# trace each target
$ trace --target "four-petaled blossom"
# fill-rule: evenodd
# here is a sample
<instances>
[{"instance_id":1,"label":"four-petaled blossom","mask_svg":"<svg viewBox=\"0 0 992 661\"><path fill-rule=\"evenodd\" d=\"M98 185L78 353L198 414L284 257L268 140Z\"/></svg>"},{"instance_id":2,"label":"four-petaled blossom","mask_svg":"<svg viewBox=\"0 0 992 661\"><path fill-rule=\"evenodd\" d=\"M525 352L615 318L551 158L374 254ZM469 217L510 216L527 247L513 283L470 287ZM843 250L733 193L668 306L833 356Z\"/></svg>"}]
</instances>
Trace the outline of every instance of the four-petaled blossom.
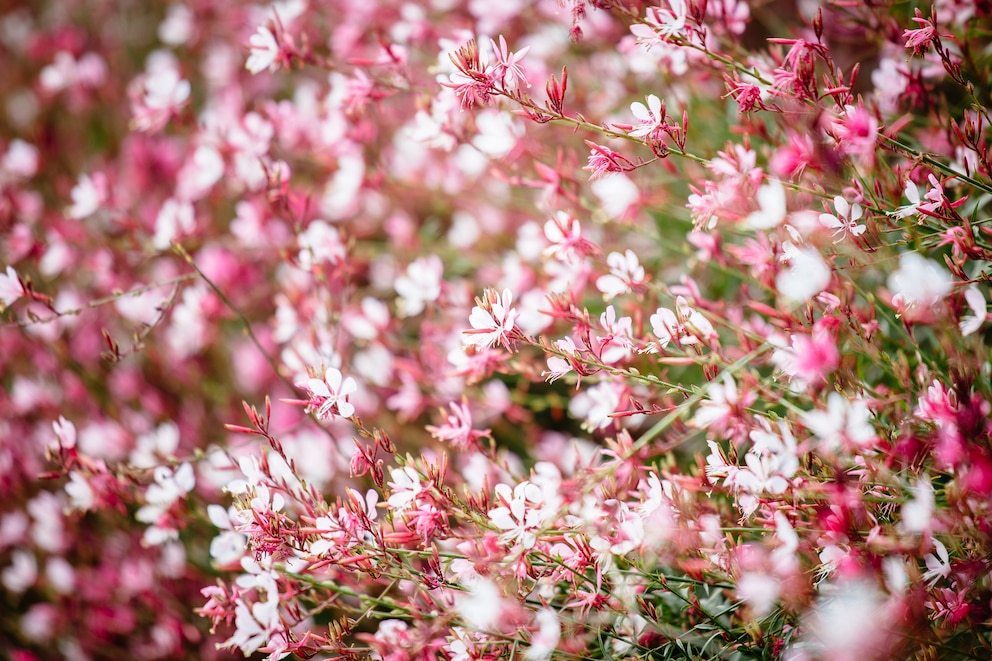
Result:
<instances>
[{"instance_id":1,"label":"four-petaled blossom","mask_svg":"<svg viewBox=\"0 0 992 661\"><path fill-rule=\"evenodd\" d=\"M302 387L308 390L310 398L309 406L318 419L333 418L337 416L348 418L354 414L355 410L354 406L347 400L348 396L357 391L357 384L352 377L344 378L341 372L333 367L326 370L323 379L310 378Z\"/></svg>"},{"instance_id":2,"label":"four-petaled blossom","mask_svg":"<svg viewBox=\"0 0 992 661\"><path fill-rule=\"evenodd\" d=\"M941 541L934 539L935 553L928 554L925 558L925 562L927 569L923 576L924 580L931 584L936 584L941 578L946 578L950 575L951 565L948 551L945 546Z\"/></svg>"},{"instance_id":3,"label":"four-petaled blossom","mask_svg":"<svg viewBox=\"0 0 992 661\"><path fill-rule=\"evenodd\" d=\"M271 30L265 26L259 26L255 34L249 38L250 54L245 63L245 68L254 75L266 70L275 70L279 67L280 53L281 49L278 40Z\"/></svg>"},{"instance_id":4,"label":"four-petaled blossom","mask_svg":"<svg viewBox=\"0 0 992 661\"><path fill-rule=\"evenodd\" d=\"M11 305L15 301L23 296L25 292L22 284L18 275L12 266L7 266L5 273L0 273L0 310Z\"/></svg>"},{"instance_id":5,"label":"four-petaled blossom","mask_svg":"<svg viewBox=\"0 0 992 661\"><path fill-rule=\"evenodd\" d=\"M661 348L666 348L674 338L677 342L683 333L682 329L674 312L667 308L658 308L650 318L652 330Z\"/></svg>"},{"instance_id":6,"label":"four-petaled blossom","mask_svg":"<svg viewBox=\"0 0 992 661\"><path fill-rule=\"evenodd\" d=\"M444 425L436 426L427 426L426 430L436 439L448 442L460 449L465 450L477 447L479 439L490 435L489 430L482 431L473 429L472 422L472 414L465 399L461 403L455 402L450 403L450 413L443 410L441 412L445 419Z\"/></svg>"},{"instance_id":7,"label":"four-petaled blossom","mask_svg":"<svg viewBox=\"0 0 992 661\"><path fill-rule=\"evenodd\" d=\"M419 258L409 265L405 274L397 277L394 286L399 297L398 306L400 315L405 317L418 315L424 310L426 305L435 301L440 297L442 288L443 263L437 254Z\"/></svg>"},{"instance_id":8,"label":"four-petaled blossom","mask_svg":"<svg viewBox=\"0 0 992 661\"><path fill-rule=\"evenodd\" d=\"M894 211L887 213L892 217L900 219L915 215L932 215L943 205L944 199L943 188L940 182L933 174L928 174L928 180L931 186L925 196L926 202L921 201L920 191L912 181L908 180L905 185L904 194L910 204L901 206Z\"/></svg>"},{"instance_id":9,"label":"four-petaled blossom","mask_svg":"<svg viewBox=\"0 0 992 661\"><path fill-rule=\"evenodd\" d=\"M819 215L820 224L833 231L834 236L850 233L853 237L858 237L866 231L866 225L857 223L863 217L863 209L859 203L850 204L843 196L834 196L834 202L835 214L824 213Z\"/></svg>"},{"instance_id":10,"label":"four-petaled blossom","mask_svg":"<svg viewBox=\"0 0 992 661\"><path fill-rule=\"evenodd\" d=\"M552 383L572 370L573 366L572 362L568 359L554 355L547 358L548 371L542 372L542 376L546 377L549 383ZM556 348L564 354L568 356L575 356L577 349L573 341L570 337L565 337L555 342Z\"/></svg>"},{"instance_id":11,"label":"four-petaled blossom","mask_svg":"<svg viewBox=\"0 0 992 661\"><path fill-rule=\"evenodd\" d=\"M582 228L579 220L564 212L558 211L554 218L547 221L544 226L544 234L551 245L543 253L546 258L553 258L566 263L573 263L585 256L595 253L596 249L594 244L582 236Z\"/></svg>"},{"instance_id":12,"label":"four-petaled blossom","mask_svg":"<svg viewBox=\"0 0 992 661\"><path fill-rule=\"evenodd\" d=\"M632 34L636 37L638 42L648 47L656 43L664 42L683 35L685 31L687 18L687 8L685 0L668 0L669 8L655 7L648 7L645 17L645 22L632 25L630 29Z\"/></svg>"},{"instance_id":13,"label":"four-petaled blossom","mask_svg":"<svg viewBox=\"0 0 992 661\"><path fill-rule=\"evenodd\" d=\"M661 129L667 117L664 105L658 96L652 94L647 96L648 106L638 101L631 104L630 111L640 123L627 133L632 137L642 138L651 136Z\"/></svg>"},{"instance_id":14,"label":"four-petaled blossom","mask_svg":"<svg viewBox=\"0 0 992 661\"><path fill-rule=\"evenodd\" d=\"M825 261L817 250L807 247L798 247L787 241L783 243L781 260L788 262L788 268L781 271L775 278L776 290L787 300L794 303L805 303L825 289L830 282L832 273L830 267Z\"/></svg>"},{"instance_id":15,"label":"four-petaled blossom","mask_svg":"<svg viewBox=\"0 0 992 661\"><path fill-rule=\"evenodd\" d=\"M500 34L498 45L496 41L490 40L495 62L492 66L493 70L493 77L507 85L517 83L530 87L519 63L531 48L529 46L514 52L509 52L505 38Z\"/></svg>"},{"instance_id":16,"label":"four-petaled blossom","mask_svg":"<svg viewBox=\"0 0 992 661\"><path fill-rule=\"evenodd\" d=\"M899 268L889 276L888 285L893 294L893 303L897 308L904 309L917 305L924 306L932 306L942 300L953 289L953 282L949 273L936 262L914 252L900 254Z\"/></svg>"},{"instance_id":17,"label":"four-petaled blossom","mask_svg":"<svg viewBox=\"0 0 992 661\"><path fill-rule=\"evenodd\" d=\"M640 265L637 255L628 248L624 253L612 252L607 256L607 263L610 268L610 274L599 277L596 282L597 289L604 294L604 299L608 301L618 296L640 287L646 282L645 271L644 267Z\"/></svg>"},{"instance_id":18,"label":"four-petaled blossom","mask_svg":"<svg viewBox=\"0 0 992 661\"><path fill-rule=\"evenodd\" d=\"M387 484L393 492L387 502L390 508L398 512L403 512L415 506L424 489L420 481L420 476L415 469L409 466L405 466L401 468L395 468L391 470L392 481Z\"/></svg>"},{"instance_id":19,"label":"four-petaled blossom","mask_svg":"<svg viewBox=\"0 0 992 661\"><path fill-rule=\"evenodd\" d=\"M821 447L829 451L835 451L840 449L857 450L866 448L878 439L871 424L872 415L865 401L857 397L848 398L838 392L831 392L828 398L826 410L814 410L803 414L803 423L819 439Z\"/></svg>"},{"instance_id":20,"label":"four-petaled blossom","mask_svg":"<svg viewBox=\"0 0 992 661\"><path fill-rule=\"evenodd\" d=\"M607 175L626 171L635 167L631 161L619 153L601 145L586 140L586 144L591 148L587 164L583 169L591 172L590 181L596 180Z\"/></svg>"},{"instance_id":21,"label":"four-petaled blossom","mask_svg":"<svg viewBox=\"0 0 992 661\"><path fill-rule=\"evenodd\" d=\"M72 202L66 211L66 215L74 219L83 219L95 213L106 202L108 195L106 176L101 172L97 172L92 177L87 174L81 175L79 180L70 193Z\"/></svg>"},{"instance_id":22,"label":"four-petaled blossom","mask_svg":"<svg viewBox=\"0 0 992 661\"><path fill-rule=\"evenodd\" d=\"M748 215L745 221L748 226L754 229L767 230L778 226L784 221L787 211L785 190L780 181L771 180L766 184L760 187L756 194L756 200L760 208Z\"/></svg>"},{"instance_id":23,"label":"four-petaled blossom","mask_svg":"<svg viewBox=\"0 0 992 661\"><path fill-rule=\"evenodd\" d=\"M134 81L128 90L133 114L132 127L139 131L154 132L164 127L173 116L189 101L191 93L191 83L182 78L177 68L177 64L169 58L159 58L151 60L149 72Z\"/></svg>"},{"instance_id":24,"label":"four-petaled blossom","mask_svg":"<svg viewBox=\"0 0 992 661\"><path fill-rule=\"evenodd\" d=\"M469 319L472 329L463 330L467 343L480 348L489 348L499 344L509 351L511 347L511 341L517 333L514 323L518 315L517 311L511 307L512 299L512 294L509 289L504 289L501 294L492 289L487 289L481 299L477 299L477 304L471 312Z\"/></svg>"},{"instance_id":25,"label":"four-petaled blossom","mask_svg":"<svg viewBox=\"0 0 992 661\"><path fill-rule=\"evenodd\" d=\"M904 194L910 204L898 207L895 211L887 213L894 218L899 219L905 218L912 215L918 214L921 203L921 199L919 190L915 184L911 181L907 180L904 190Z\"/></svg>"},{"instance_id":26,"label":"four-petaled blossom","mask_svg":"<svg viewBox=\"0 0 992 661\"><path fill-rule=\"evenodd\" d=\"M511 490L507 484L499 484L495 487L496 499L502 505L489 511L488 515L493 525L504 531L499 537L504 544L511 545L518 544L524 549L531 549L536 543L536 533L545 520L545 513L542 509L544 498L541 488L527 481L523 481Z\"/></svg>"},{"instance_id":27,"label":"four-petaled blossom","mask_svg":"<svg viewBox=\"0 0 992 661\"><path fill-rule=\"evenodd\" d=\"M925 53L929 50L931 43L935 43L939 41L939 36L934 21L924 18L918 7L915 11L915 16L911 19L921 27L917 28L904 30L903 35L906 39L905 48L912 48L914 55L919 55Z\"/></svg>"},{"instance_id":28,"label":"four-petaled blossom","mask_svg":"<svg viewBox=\"0 0 992 661\"><path fill-rule=\"evenodd\" d=\"M964 316L959 323L959 328L963 336L967 336L974 333L981 328L988 318L988 306L984 295L979 291L977 287L972 286L965 289L964 296L966 301L972 314Z\"/></svg>"}]
</instances>

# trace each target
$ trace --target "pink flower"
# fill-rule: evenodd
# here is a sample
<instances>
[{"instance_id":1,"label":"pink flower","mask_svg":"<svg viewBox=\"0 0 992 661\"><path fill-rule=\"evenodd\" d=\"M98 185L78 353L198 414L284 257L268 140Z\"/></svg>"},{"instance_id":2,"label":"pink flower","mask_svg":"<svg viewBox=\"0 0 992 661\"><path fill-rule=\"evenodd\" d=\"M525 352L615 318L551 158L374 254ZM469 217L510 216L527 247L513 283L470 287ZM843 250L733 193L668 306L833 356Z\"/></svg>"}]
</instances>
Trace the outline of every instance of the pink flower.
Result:
<instances>
[{"instance_id":1,"label":"pink flower","mask_svg":"<svg viewBox=\"0 0 992 661\"><path fill-rule=\"evenodd\" d=\"M327 368L323 379L311 378L302 387L308 390L310 395L310 409L314 411L317 419L332 418L338 416L349 418L355 413L355 407L347 401L348 396L357 391L357 384L352 377L344 378L341 372L335 368Z\"/></svg>"},{"instance_id":2,"label":"pink flower","mask_svg":"<svg viewBox=\"0 0 992 661\"><path fill-rule=\"evenodd\" d=\"M551 245L544 251L544 256L556 259L566 263L572 263L586 256L597 252L594 244L582 236L582 230L580 222L566 213L558 211L553 219L547 221L544 226L544 233Z\"/></svg>"},{"instance_id":3,"label":"pink flower","mask_svg":"<svg viewBox=\"0 0 992 661\"><path fill-rule=\"evenodd\" d=\"M449 81L441 85L453 89L463 110L488 105L495 91L494 87L496 70L491 67L484 70L481 61L478 46L475 40L471 39L465 45L448 55L457 70L449 76Z\"/></svg>"},{"instance_id":4,"label":"pink flower","mask_svg":"<svg viewBox=\"0 0 992 661\"><path fill-rule=\"evenodd\" d=\"M823 328L814 328L811 334L797 333L791 336L791 350L777 350L773 356L773 361L779 364L784 372L795 379L808 384L826 380L826 375L838 368L840 356L835 339L829 331Z\"/></svg>"},{"instance_id":5,"label":"pink flower","mask_svg":"<svg viewBox=\"0 0 992 661\"><path fill-rule=\"evenodd\" d=\"M467 338L468 343L480 348L488 348L501 343L506 349L510 351L511 341L519 331L515 331L514 322L518 315L517 311L511 307L512 295L509 289L504 289L502 295L491 289L486 289L482 299L477 299L477 304L473 309L470 315L469 322L473 328L463 331Z\"/></svg>"},{"instance_id":6,"label":"pink flower","mask_svg":"<svg viewBox=\"0 0 992 661\"><path fill-rule=\"evenodd\" d=\"M785 178L798 177L809 167L814 167L818 166L816 148L810 135L806 134L790 134L788 144L781 145L769 161L769 169L778 176Z\"/></svg>"},{"instance_id":7,"label":"pink flower","mask_svg":"<svg viewBox=\"0 0 992 661\"><path fill-rule=\"evenodd\" d=\"M876 142L878 134L878 120L862 106L847 105L845 109L843 116L834 122L833 131L839 145L848 155L859 157L866 162L870 162L874 158Z\"/></svg>"},{"instance_id":8,"label":"pink flower","mask_svg":"<svg viewBox=\"0 0 992 661\"><path fill-rule=\"evenodd\" d=\"M587 141L585 142L590 148L590 153L587 164L583 169L591 172L590 181L598 179L608 174L620 173L635 166L622 155L606 147Z\"/></svg>"},{"instance_id":9,"label":"pink flower","mask_svg":"<svg viewBox=\"0 0 992 661\"><path fill-rule=\"evenodd\" d=\"M492 67L494 79L501 81L505 85L520 83L529 87L523 71L519 64L530 48L529 46L513 53L508 52L507 42L501 34L498 45L495 41L490 40L494 56L495 63Z\"/></svg>"},{"instance_id":10,"label":"pink flower","mask_svg":"<svg viewBox=\"0 0 992 661\"><path fill-rule=\"evenodd\" d=\"M465 400L460 403L452 402L450 406L450 413L441 410L446 422L440 426L426 426L427 431L435 438L439 440L449 442L457 448L464 450L477 447L479 439L489 435L489 430L481 431L473 429L471 413Z\"/></svg>"},{"instance_id":11,"label":"pink flower","mask_svg":"<svg viewBox=\"0 0 992 661\"><path fill-rule=\"evenodd\" d=\"M918 7L915 11L915 16L912 20L920 26L919 28L904 30L903 35L906 39L905 48L912 48L914 55L919 55L925 53L929 50L931 43L939 42L939 34L936 29L935 22L935 15L932 15L930 20L924 18Z\"/></svg>"}]
</instances>

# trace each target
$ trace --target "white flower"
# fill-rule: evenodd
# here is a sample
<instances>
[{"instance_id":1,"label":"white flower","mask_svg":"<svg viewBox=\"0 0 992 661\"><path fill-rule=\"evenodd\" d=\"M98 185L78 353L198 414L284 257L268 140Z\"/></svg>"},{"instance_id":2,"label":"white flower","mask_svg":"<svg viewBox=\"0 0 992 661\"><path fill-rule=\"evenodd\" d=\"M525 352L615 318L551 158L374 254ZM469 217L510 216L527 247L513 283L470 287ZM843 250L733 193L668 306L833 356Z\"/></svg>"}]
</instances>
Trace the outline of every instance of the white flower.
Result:
<instances>
[{"instance_id":1,"label":"white flower","mask_svg":"<svg viewBox=\"0 0 992 661\"><path fill-rule=\"evenodd\" d=\"M660 7L649 7L645 16L645 24L636 24L631 26L631 32L637 39L638 43L642 43L646 46L650 46L668 39L683 35L687 18L687 8L685 0L668 0L669 9L664 9Z\"/></svg>"},{"instance_id":2,"label":"white flower","mask_svg":"<svg viewBox=\"0 0 992 661\"><path fill-rule=\"evenodd\" d=\"M466 342L481 348L492 347L500 343L509 349L510 339L518 313L511 305L513 298L509 289L504 289L502 295L494 290L487 290L482 304L474 307L468 320L472 328L462 332L467 335Z\"/></svg>"},{"instance_id":3,"label":"white flower","mask_svg":"<svg viewBox=\"0 0 992 661\"><path fill-rule=\"evenodd\" d=\"M106 188L105 181L99 176L91 177L87 174L83 174L70 193L72 201L71 206L66 210L66 214L72 219L83 219L97 212L106 199Z\"/></svg>"},{"instance_id":4,"label":"white flower","mask_svg":"<svg viewBox=\"0 0 992 661\"><path fill-rule=\"evenodd\" d=\"M255 33L249 38L249 44L251 51L245 65L246 69L254 75L266 70L275 70L278 66L278 60L280 49L277 39L268 27L260 26Z\"/></svg>"},{"instance_id":5,"label":"white flower","mask_svg":"<svg viewBox=\"0 0 992 661\"><path fill-rule=\"evenodd\" d=\"M918 304L924 306L933 306L951 292L953 284L949 273L936 262L926 258L915 252L901 254L899 269L889 276L888 285L893 294L893 303L907 307Z\"/></svg>"},{"instance_id":6,"label":"white flower","mask_svg":"<svg viewBox=\"0 0 992 661\"><path fill-rule=\"evenodd\" d=\"M441 285L443 270L443 263L437 255L432 255L419 258L409 265L404 275L398 277L394 284L395 289L400 298L398 304L400 315L406 317L418 315L425 309L426 304L437 300L441 294Z\"/></svg>"},{"instance_id":7,"label":"white flower","mask_svg":"<svg viewBox=\"0 0 992 661\"><path fill-rule=\"evenodd\" d=\"M179 73L174 67L165 66L148 74L144 82L144 104L149 108L156 110L172 110L184 104L190 98L191 88L189 81L182 79Z\"/></svg>"},{"instance_id":8,"label":"white flower","mask_svg":"<svg viewBox=\"0 0 992 661\"><path fill-rule=\"evenodd\" d=\"M155 234L153 238L153 246L159 250L166 250L178 235L191 233L195 228L195 211L191 202L170 198L164 202L155 220Z\"/></svg>"},{"instance_id":9,"label":"white flower","mask_svg":"<svg viewBox=\"0 0 992 661\"><path fill-rule=\"evenodd\" d=\"M561 625L556 611L546 607L540 610L535 618L538 630L531 638L530 645L523 657L529 661L535 661L548 659L557 647L561 637Z\"/></svg>"},{"instance_id":10,"label":"white flower","mask_svg":"<svg viewBox=\"0 0 992 661\"><path fill-rule=\"evenodd\" d=\"M540 487L527 481L523 481L511 490L507 484L498 484L495 489L497 502L502 502L502 506L489 510L488 515L493 525L504 531L500 536L502 543L512 546L518 542L523 549L531 549L536 542L536 532L543 522L544 514L542 510L543 494Z\"/></svg>"},{"instance_id":11,"label":"white flower","mask_svg":"<svg viewBox=\"0 0 992 661\"><path fill-rule=\"evenodd\" d=\"M935 505L934 492L928 477L924 476L923 478L915 482L912 488L914 498L903 506L901 510L902 528L909 533L923 533L930 530L932 517Z\"/></svg>"},{"instance_id":12,"label":"white flower","mask_svg":"<svg viewBox=\"0 0 992 661\"><path fill-rule=\"evenodd\" d=\"M602 276L596 280L597 289L604 294L604 299L608 301L615 297L629 292L632 286L643 284L645 277L645 268L640 265L636 254L628 248L625 253L611 252L607 257L607 263L610 268L610 274Z\"/></svg>"},{"instance_id":13,"label":"white flower","mask_svg":"<svg viewBox=\"0 0 992 661\"><path fill-rule=\"evenodd\" d=\"M96 503L96 496L92 488L86 478L77 471L70 471L69 475L70 481L64 486L65 490L70 499L70 504L71 508L83 511L87 511L93 508Z\"/></svg>"},{"instance_id":14,"label":"white flower","mask_svg":"<svg viewBox=\"0 0 992 661\"><path fill-rule=\"evenodd\" d=\"M407 466L400 468L395 468L391 470L392 481L387 484L393 492L386 503L397 512L403 512L415 504L423 489L419 475L412 467Z\"/></svg>"},{"instance_id":15,"label":"white flower","mask_svg":"<svg viewBox=\"0 0 992 661\"><path fill-rule=\"evenodd\" d=\"M310 222L305 231L298 236L297 243L299 248L298 259L301 268L308 271L324 262L338 263L345 258L346 250L337 229L322 219L315 219Z\"/></svg>"},{"instance_id":16,"label":"white flower","mask_svg":"<svg viewBox=\"0 0 992 661\"><path fill-rule=\"evenodd\" d=\"M717 338L717 333L707 318L690 306L684 297L680 296L676 300L676 312L684 328L686 335L679 339L683 345L699 343L701 341L708 342Z\"/></svg>"},{"instance_id":17,"label":"white flower","mask_svg":"<svg viewBox=\"0 0 992 661\"><path fill-rule=\"evenodd\" d=\"M549 356L547 359L548 371L542 372L542 376L547 377L549 383L552 383L572 370L572 366L569 360L556 356ZM566 337L556 341L555 345L558 350L566 354L574 356L577 350L577 348L570 337Z\"/></svg>"},{"instance_id":18,"label":"white flower","mask_svg":"<svg viewBox=\"0 0 992 661\"><path fill-rule=\"evenodd\" d=\"M493 111L483 111L476 116L476 126L478 133L472 140L472 144L481 152L494 159L501 159L511 152L525 131L523 125L512 116L506 113Z\"/></svg>"},{"instance_id":19,"label":"white flower","mask_svg":"<svg viewBox=\"0 0 992 661\"><path fill-rule=\"evenodd\" d=\"M701 401L692 421L693 425L700 428L707 428L716 421L730 414L733 407L737 405L738 399L738 393L735 381L729 373L724 373L723 384L713 380L707 386L707 399Z\"/></svg>"},{"instance_id":20,"label":"white flower","mask_svg":"<svg viewBox=\"0 0 992 661\"><path fill-rule=\"evenodd\" d=\"M638 101L631 104L630 108L631 112L640 123L629 131L629 135L633 137L644 137L649 135L660 127L665 117L664 112L660 98L653 94L647 96L648 106Z\"/></svg>"},{"instance_id":21,"label":"white flower","mask_svg":"<svg viewBox=\"0 0 992 661\"><path fill-rule=\"evenodd\" d=\"M349 395L357 391L357 384L352 377L345 378L337 368L327 368L323 379L310 378L304 386L310 393L312 406L316 406L315 414L318 419L332 417L336 414L345 418L351 417L355 411L355 407L346 399Z\"/></svg>"},{"instance_id":22,"label":"white flower","mask_svg":"<svg viewBox=\"0 0 992 661\"><path fill-rule=\"evenodd\" d=\"M834 236L841 235L848 233L856 237L866 232L866 226L857 222L863 215L863 210L859 203L851 204L841 196L835 196L834 201L835 214L820 214L819 219L822 225L834 231Z\"/></svg>"},{"instance_id":23,"label":"white flower","mask_svg":"<svg viewBox=\"0 0 992 661\"><path fill-rule=\"evenodd\" d=\"M919 207L921 203L921 199L919 190L915 184L911 181L907 181L905 186L904 193L910 204L898 207L895 211L887 213L893 218L900 219L919 213Z\"/></svg>"},{"instance_id":24,"label":"white flower","mask_svg":"<svg viewBox=\"0 0 992 661\"><path fill-rule=\"evenodd\" d=\"M787 240L783 245L783 253L781 259L788 262L789 267L778 274L775 281L777 291L786 299L794 303L805 303L825 289L830 282L831 274L830 267L816 250L805 247L797 247Z\"/></svg>"},{"instance_id":25,"label":"white flower","mask_svg":"<svg viewBox=\"0 0 992 661\"><path fill-rule=\"evenodd\" d=\"M751 611L752 616L756 618L764 617L771 611L779 597L781 581L776 577L763 572L745 571L738 580L735 592L738 597L746 602Z\"/></svg>"},{"instance_id":26,"label":"white flower","mask_svg":"<svg viewBox=\"0 0 992 661\"><path fill-rule=\"evenodd\" d=\"M974 286L970 286L965 290L964 295L972 314L964 316L960 321L959 325L962 335L967 336L976 332L984 324L987 319L987 303L982 293Z\"/></svg>"},{"instance_id":27,"label":"white flower","mask_svg":"<svg viewBox=\"0 0 992 661\"><path fill-rule=\"evenodd\" d=\"M877 658L879 646L887 630L879 625L885 603L882 595L874 583L859 581L850 581L842 584L828 585L820 590L821 595L812 611L807 617L810 640L808 644L820 652L815 658L846 659Z\"/></svg>"},{"instance_id":28,"label":"white flower","mask_svg":"<svg viewBox=\"0 0 992 661\"><path fill-rule=\"evenodd\" d=\"M503 606L501 596L497 587L492 581L481 577L468 584L468 595L459 594L455 604L456 611L470 628L481 631L490 630L498 623Z\"/></svg>"},{"instance_id":29,"label":"white flower","mask_svg":"<svg viewBox=\"0 0 992 661\"><path fill-rule=\"evenodd\" d=\"M7 266L5 273L0 273L0 310L9 306L24 294L24 289L16 272L12 266Z\"/></svg>"},{"instance_id":30,"label":"white flower","mask_svg":"<svg viewBox=\"0 0 992 661\"><path fill-rule=\"evenodd\" d=\"M778 180L771 180L757 191L756 198L760 209L753 212L744 220L750 228L761 230L771 229L779 225L784 221L786 214L786 198L784 186Z\"/></svg>"},{"instance_id":31,"label":"white flower","mask_svg":"<svg viewBox=\"0 0 992 661\"><path fill-rule=\"evenodd\" d=\"M191 491L195 485L195 476L191 464L184 463L174 471L166 466L158 466L154 472L154 483L147 488L145 498L147 503L136 512L135 518L141 522L151 524L143 536L143 543L147 545L158 545L176 537L177 531L170 526L161 522L161 518L170 510L174 503Z\"/></svg>"},{"instance_id":32,"label":"white flower","mask_svg":"<svg viewBox=\"0 0 992 661\"><path fill-rule=\"evenodd\" d=\"M833 391L827 399L827 411L815 410L803 414L803 424L819 438L822 446L830 450L837 450L847 442L857 447L865 447L877 438L870 423L871 413L864 400L857 398L848 399L839 393Z\"/></svg>"},{"instance_id":33,"label":"white flower","mask_svg":"<svg viewBox=\"0 0 992 661\"><path fill-rule=\"evenodd\" d=\"M924 573L923 579L932 584L936 583L942 578L949 576L951 567L948 552L944 544L938 540L934 539L934 542L936 554L929 554L925 557L925 561L928 571Z\"/></svg>"}]
</instances>

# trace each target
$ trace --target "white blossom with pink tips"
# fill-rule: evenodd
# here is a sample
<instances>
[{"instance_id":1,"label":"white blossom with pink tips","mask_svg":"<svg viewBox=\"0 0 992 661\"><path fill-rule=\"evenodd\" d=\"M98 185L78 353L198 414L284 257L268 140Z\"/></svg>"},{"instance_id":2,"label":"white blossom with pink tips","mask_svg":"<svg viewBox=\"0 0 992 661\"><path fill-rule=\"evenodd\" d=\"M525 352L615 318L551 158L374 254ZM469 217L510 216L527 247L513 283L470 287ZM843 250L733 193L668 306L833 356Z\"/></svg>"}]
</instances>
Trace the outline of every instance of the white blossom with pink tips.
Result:
<instances>
[{"instance_id":1,"label":"white blossom with pink tips","mask_svg":"<svg viewBox=\"0 0 992 661\"><path fill-rule=\"evenodd\" d=\"M332 367L326 370L322 379L310 378L301 386L309 392L310 400L310 408L318 419L333 419L337 417L349 418L354 414L355 408L348 400L349 396L357 391L357 382L351 377L344 378L341 371Z\"/></svg>"},{"instance_id":2,"label":"white blossom with pink tips","mask_svg":"<svg viewBox=\"0 0 992 661\"><path fill-rule=\"evenodd\" d=\"M467 344L482 348L490 348L499 343L509 350L515 329L515 323L518 313L511 305L513 298L509 289L504 289L502 295L491 289L487 289L482 299L477 299L478 304L472 310L469 319L472 328L463 331Z\"/></svg>"},{"instance_id":3,"label":"white blossom with pink tips","mask_svg":"<svg viewBox=\"0 0 992 661\"><path fill-rule=\"evenodd\" d=\"M503 531L499 536L503 543L512 547L518 544L524 549L533 548L537 540L537 533L547 518L548 513L543 510L544 495L540 487L528 481L523 481L512 488L506 484L498 484L495 488L496 501L502 505L489 511L489 517L493 525Z\"/></svg>"}]
</instances>

